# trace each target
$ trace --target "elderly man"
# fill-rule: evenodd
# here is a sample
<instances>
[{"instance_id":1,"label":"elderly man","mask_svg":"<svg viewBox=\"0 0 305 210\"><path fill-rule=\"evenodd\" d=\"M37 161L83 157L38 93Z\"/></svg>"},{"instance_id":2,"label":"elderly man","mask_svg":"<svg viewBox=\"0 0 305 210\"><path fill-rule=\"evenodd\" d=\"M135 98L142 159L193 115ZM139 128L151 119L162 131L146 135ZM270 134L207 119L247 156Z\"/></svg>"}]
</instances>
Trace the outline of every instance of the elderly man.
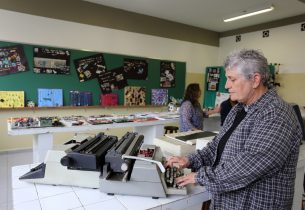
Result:
<instances>
[{"instance_id":1,"label":"elderly man","mask_svg":"<svg viewBox=\"0 0 305 210\"><path fill-rule=\"evenodd\" d=\"M255 50L242 50L234 52L227 57L224 64L227 78L226 87L230 94L231 99L239 102L232 109L228 115L219 133L215 139L204 148L186 157L170 157L167 162L167 166L177 162L182 167L191 168L194 172L182 177L177 178L177 183L184 185L191 183L197 183L205 186L212 195L211 209L228 210L285 210L291 209L294 191L294 183L300 142L302 137L300 126L291 106L285 102L279 97L274 89L269 89L268 84L270 76L267 59L259 52Z\"/></svg>"}]
</instances>

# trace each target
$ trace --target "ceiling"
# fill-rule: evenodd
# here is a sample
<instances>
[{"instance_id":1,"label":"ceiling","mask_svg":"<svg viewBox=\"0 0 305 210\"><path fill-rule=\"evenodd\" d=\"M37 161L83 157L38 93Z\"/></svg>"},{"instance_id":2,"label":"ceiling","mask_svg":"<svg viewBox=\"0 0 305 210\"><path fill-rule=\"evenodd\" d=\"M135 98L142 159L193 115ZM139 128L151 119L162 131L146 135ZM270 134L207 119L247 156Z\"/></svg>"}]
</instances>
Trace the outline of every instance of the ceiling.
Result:
<instances>
[{"instance_id":1,"label":"ceiling","mask_svg":"<svg viewBox=\"0 0 305 210\"><path fill-rule=\"evenodd\" d=\"M185 24L202 28L218 32L223 32L273 21L305 14L305 0L84 0L86 1L128 11L160 18L163 19ZM267 4L271 4L276 8L271 12L231 22L225 23L224 24L223 19L253 8L257 8Z\"/></svg>"}]
</instances>

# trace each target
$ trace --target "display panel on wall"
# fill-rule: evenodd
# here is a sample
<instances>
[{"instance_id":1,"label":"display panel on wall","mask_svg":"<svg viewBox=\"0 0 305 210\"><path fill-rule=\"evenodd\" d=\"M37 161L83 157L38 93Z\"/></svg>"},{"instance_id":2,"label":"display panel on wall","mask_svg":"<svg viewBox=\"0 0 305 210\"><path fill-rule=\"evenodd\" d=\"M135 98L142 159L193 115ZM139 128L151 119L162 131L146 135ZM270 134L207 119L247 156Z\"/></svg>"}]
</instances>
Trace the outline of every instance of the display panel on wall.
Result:
<instances>
[{"instance_id":1,"label":"display panel on wall","mask_svg":"<svg viewBox=\"0 0 305 210\"><path fill-rule=\"evenodd\" d=\"M124 88L128 86L135 86L145 88L145 104L150 106L152 89L160 88L160 81L166 77L169 82L163 83L162 87L167 89L169 97L182 98L184 93L186 70L186 62L166 61L156 59L139 57L101 52L87 51L48 46L42 46L18 43L0 41L0 61L6 61L2 55L12 52L17 56L20 62L9 66L5 66L0 63L0 81L0 91L10 91L23 90L25 93L25 101L29 100L38 104L38 89L63 89L63 106L70 106L71 102L70 91L88 91L92 92L92 105L100 105L100 95L114 93L118 95L118 105L124 105Z\"/></svg>"},{"instance_id":2,"label":"display panel on wall","mask_svg":"<svg viewBox=\"0 0 305 210\"><path fill-rule=\"evenodd\" d=\"M204 100L203 104L205 108L214 108L216 99L217 93L226 93L228 92L225 88L226 79L225 74L224 68L221 66L213 66L209 67L206 67L205 72L205 76L204 80L205 84L204 85L205 89L204 94Z\"/></svg>"}]
</instances>

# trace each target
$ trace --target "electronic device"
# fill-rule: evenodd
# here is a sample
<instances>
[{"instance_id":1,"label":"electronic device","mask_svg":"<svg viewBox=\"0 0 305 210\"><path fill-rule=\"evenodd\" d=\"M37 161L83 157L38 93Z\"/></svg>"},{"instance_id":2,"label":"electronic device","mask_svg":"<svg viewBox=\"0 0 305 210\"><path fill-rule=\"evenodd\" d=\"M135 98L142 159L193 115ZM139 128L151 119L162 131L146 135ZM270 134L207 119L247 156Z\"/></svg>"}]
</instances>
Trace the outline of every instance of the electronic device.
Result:
<instances>
[{"instance_id":1,"label":"electronic device","mask_svg":"<svg viewBox=\"0 0 305 210\"><path fill-rule=\"evenodd\" d=\"M216 132L206 131L194 130L196 131L179 132L181 133L166 134L165 136L181 142L184 143L192 145L196 144L196 141L199 139L212 140L217 133Z\"/></svg>"},{"instance_id":2,"label":"electronic device","mask_svg":"<svg viewBox=\"0 0 305 210\"><path fill-rule=\"evenodd\" d=\"M133 132L127 132L120 140L115 136L108 136L101 133L93 137L88 137L83 140L79 141L72 139L65 144L54 148L48 151L44 162L33 168L30 171L19 178L21 180L34 183L75 186L93 188L100 188L100 191L113 195L118 194L149 196L154 198L165 197L169 194L187 194L187 187L179 187L175 182L175 178L183 174L178 168L173 169L169 168L165 169L163 165L163 156L159 147L152 145L143 145L144 136Z\"/></svg>"},{"instance_id":3,"label":"electronic device","mask_svg":"<svg viewBox=\"0 0 305 210\"><path fill-rule=\"evenodd\" d=\"M34 183L50 184L55 185L66 185L83 187L94 188L99 188L99 180L101 167L104 163L105 156L107 152L117 141L117 136L107 136L102 133L100 133L94 137L89 137L80 142L70 140L70 142L64 145L56 146L51 150L48 151L44 162L33 168L30 171L19 178L21 180Z\"/></svg>"},{"instance_id":4,"label":"electronic device","mask_svg":"<svg viewBox=\"0 0 305 210\"><path fill-rule=\"evenodd\" d=\"M140 139L126 147L119 144L108 151L105 160L105 164L103 168L103 175L100 182L100 190L110 195L118 194L133 195L147 196L155 198L165 197L169 194L179 194L186 195L187 191L186 187L179 187L173 184L173 181L179 173L173 173L171 175L167 172L162 163L163 157L160 148L154 145L143 145L139 149L142 139ZM131 152L135 155L130 155ZM173 180L167 182L166 180ZM133 153L137 151L137 154ZM167 173L167 179L165 177ZM172 176L172 178L168 177Z\"/></svg>"}]
</instances>

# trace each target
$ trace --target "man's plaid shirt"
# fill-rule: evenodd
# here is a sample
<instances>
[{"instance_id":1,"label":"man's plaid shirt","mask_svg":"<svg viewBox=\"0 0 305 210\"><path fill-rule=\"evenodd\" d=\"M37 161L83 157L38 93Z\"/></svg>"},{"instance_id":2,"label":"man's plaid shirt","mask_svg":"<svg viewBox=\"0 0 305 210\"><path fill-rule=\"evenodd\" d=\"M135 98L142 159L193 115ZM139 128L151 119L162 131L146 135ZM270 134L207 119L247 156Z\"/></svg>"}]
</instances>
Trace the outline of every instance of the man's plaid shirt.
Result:
<instances>
[{"instance_id":1,"label":"man's plaid shirt","mask_svg":"<svg viewBox=\"0 0 305 210\"><path fill-rule=\"evenodd\" d=\"M300 143L302 137L300 125L294 112L291 106L285 102L276 94L275 90L268 90L259 100L247 107L240 103L235 106L229 114L220 132L208 146L188 156L190 163L190 168L198 172L196 178L196 182L205 186L212 195L212 201L210 209L221 210L285 210L291 209L294 192L294 183ZM216 167L213 166L216 156L218 143L221 138L233 123L236 114L242 108L246 109L247 115L231 135L227 142L219 163Z\"/></svg>"}]
</instances>

